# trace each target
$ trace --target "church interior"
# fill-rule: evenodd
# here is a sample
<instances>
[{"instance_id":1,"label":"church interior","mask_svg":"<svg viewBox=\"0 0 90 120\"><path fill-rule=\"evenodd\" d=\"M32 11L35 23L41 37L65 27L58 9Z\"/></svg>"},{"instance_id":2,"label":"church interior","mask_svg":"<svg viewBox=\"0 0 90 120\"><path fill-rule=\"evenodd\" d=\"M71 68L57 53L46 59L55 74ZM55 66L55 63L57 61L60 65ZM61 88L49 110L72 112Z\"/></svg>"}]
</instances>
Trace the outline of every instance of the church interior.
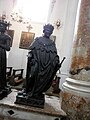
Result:
<instances>
[{"instance_id":1,"label":"church interior","mask_svg":"<svg viewBox=\"0 0 90 120\"><path fill-rule=\"evenodd\" d=\"M10 47L10 51L6 51L6 77L7 83L11 90L7 96L2 99L1 92L0 95L0 120L43 120L90 120L90 0L33 0L0 0L0 22L5 21L8 23L7 33L11 38ZM50 38L53 42L55 44L60 61L61 65L58 71L56 72L55 77L51 86L45 93L45 100L44 107L32 106L20 104L15 103L16 98L17 92L23 89L25 82L26 78L28 57L29 47L34 41L34 39L40 36L43 36L43 26L49 23L54 26L54 30ZM21 102L21 98L17 101ZM23 99L23 103L25 102Z\"/></svg>"}]
</instances>

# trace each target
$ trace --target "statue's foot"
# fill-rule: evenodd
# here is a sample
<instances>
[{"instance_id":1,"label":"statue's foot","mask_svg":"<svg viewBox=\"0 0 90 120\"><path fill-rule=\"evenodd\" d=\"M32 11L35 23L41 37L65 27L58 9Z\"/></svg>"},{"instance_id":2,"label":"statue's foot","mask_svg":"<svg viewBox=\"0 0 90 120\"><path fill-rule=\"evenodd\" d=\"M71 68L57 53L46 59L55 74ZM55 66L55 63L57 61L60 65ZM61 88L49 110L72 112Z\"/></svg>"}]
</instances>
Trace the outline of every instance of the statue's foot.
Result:
<instances>
[{"instance_id":1,"label":"statue's foot","mask_svg":"<svg viewBox=\"0 0 90 120\"><path fill-rule=\"evenodd\" d=\"M23 90L18 92L18 95L21 95L26 96L26 90L24 88Z\"/></svg>"}]
</instances>

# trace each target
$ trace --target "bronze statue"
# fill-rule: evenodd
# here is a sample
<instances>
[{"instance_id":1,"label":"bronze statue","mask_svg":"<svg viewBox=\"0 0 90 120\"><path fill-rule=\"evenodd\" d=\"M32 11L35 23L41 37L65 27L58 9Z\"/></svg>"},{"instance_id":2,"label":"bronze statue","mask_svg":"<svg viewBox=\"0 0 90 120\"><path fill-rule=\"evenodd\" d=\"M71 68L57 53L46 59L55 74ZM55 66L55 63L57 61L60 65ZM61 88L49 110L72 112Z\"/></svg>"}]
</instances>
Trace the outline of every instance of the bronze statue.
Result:
<instances>
[{"instance_id":1,"label":"bronze statue","mask_svg":"<svg viewBox=\"0 0 90 120\"><path fill-rule=\"evenodd\" d=\"M40 37L37 37L34 41L29 48L30 50L28 54L27 70L26 79L26 85L24 91L18 93L17 98L15 103L17 103L29 105L33 106L42 107L44 106L45 98L44 99L44 94L49 88L52 84L52 81L57 71L60 67L59 56L57 55L57 51L56 47L55 42L50 39L50 35L53 33L54 27L50 24L48 24L43 27L43 31L44 35Z\"/></svg>"},{"instance_id":2,"label":"bronze statue","mask_svg":"<svg viewBox=\"0 0 90 120\"><path fill-rule=\"evenodd\" d=\"M7 96L8 92L7 84L6 77L6 65L7 67L6 63L7 65L6 55L6 51L10 51L10 45L11 37L5 33L7 29L8 23L4 22L5 21L0 21L0 99L1 99L6 96Z\"/></svg>"}]
</instances>

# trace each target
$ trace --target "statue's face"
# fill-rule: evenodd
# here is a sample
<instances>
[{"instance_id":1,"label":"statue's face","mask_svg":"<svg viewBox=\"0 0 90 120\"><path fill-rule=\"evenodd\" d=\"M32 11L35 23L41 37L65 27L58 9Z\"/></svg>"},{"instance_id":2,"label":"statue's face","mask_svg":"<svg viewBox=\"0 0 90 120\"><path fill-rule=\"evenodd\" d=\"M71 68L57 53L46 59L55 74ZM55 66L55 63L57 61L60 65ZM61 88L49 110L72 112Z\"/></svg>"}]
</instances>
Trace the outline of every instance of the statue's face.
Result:
<instances>
[{"instance_id":1,"label":"statue's face","mask_svg":"<svg viewBox=\"0 0 90 120\"><path fill-rule=\"evenodd\" d=\"M51 24L48 24L43 27L43 32L45 37L49 38L50 36L53 32L54 28Z\"/></svg>"},{"instance_id":2,"label":"statue's face","mask_svg":"<svg viewBox=\"0 0 90 120\"><path fill-rule=\"evenodd\" d=\"M52 34L50 30L49 29L45 29L47 30L44 30L44 36L49 37L50 37L51 33Z\"/></svg>"},{"instance_id":3,"label":"statue's face","mask_svg":"<svg viewBox=\"0 0 90 120\"><path fill-rule=\"evenodd\" d=\"M5 32L6 28L6 26L4 24L0 23L0 32Z\"/></svg>"}]
</instances>

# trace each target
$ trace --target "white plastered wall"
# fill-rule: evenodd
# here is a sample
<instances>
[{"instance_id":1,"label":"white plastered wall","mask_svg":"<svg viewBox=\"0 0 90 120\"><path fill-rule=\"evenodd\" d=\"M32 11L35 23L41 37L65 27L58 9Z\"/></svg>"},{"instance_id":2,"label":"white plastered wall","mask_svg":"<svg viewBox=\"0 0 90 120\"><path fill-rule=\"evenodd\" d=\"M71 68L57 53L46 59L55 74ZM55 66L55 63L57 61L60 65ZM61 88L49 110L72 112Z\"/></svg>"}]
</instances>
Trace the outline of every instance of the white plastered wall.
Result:
<instances>
[{"instance_id":1,"label":"white plastered wall","mask_svg":"<svg viewBox=\"0 0 90 120\"><path fill-rule=\"evenodd\" d=\"M78 4L79 0L51 0L51 9L50 7L49 12L48 21L53 24L56 20L60 19L61 23L61 25L60 29L56 29L56 26L54 32L54 33L56 36L56 42L57 48L60 58L61 61L63 58L64 57L66 57L65 61L64 61L60 70L61 72L60 76L61 78L60 84L60 88L62 88L62 83L66 81L65 80L68 76L69 74L70 62L72 50L74 33L75 24L77 11Z\"/></svg>"}]
</instances>

